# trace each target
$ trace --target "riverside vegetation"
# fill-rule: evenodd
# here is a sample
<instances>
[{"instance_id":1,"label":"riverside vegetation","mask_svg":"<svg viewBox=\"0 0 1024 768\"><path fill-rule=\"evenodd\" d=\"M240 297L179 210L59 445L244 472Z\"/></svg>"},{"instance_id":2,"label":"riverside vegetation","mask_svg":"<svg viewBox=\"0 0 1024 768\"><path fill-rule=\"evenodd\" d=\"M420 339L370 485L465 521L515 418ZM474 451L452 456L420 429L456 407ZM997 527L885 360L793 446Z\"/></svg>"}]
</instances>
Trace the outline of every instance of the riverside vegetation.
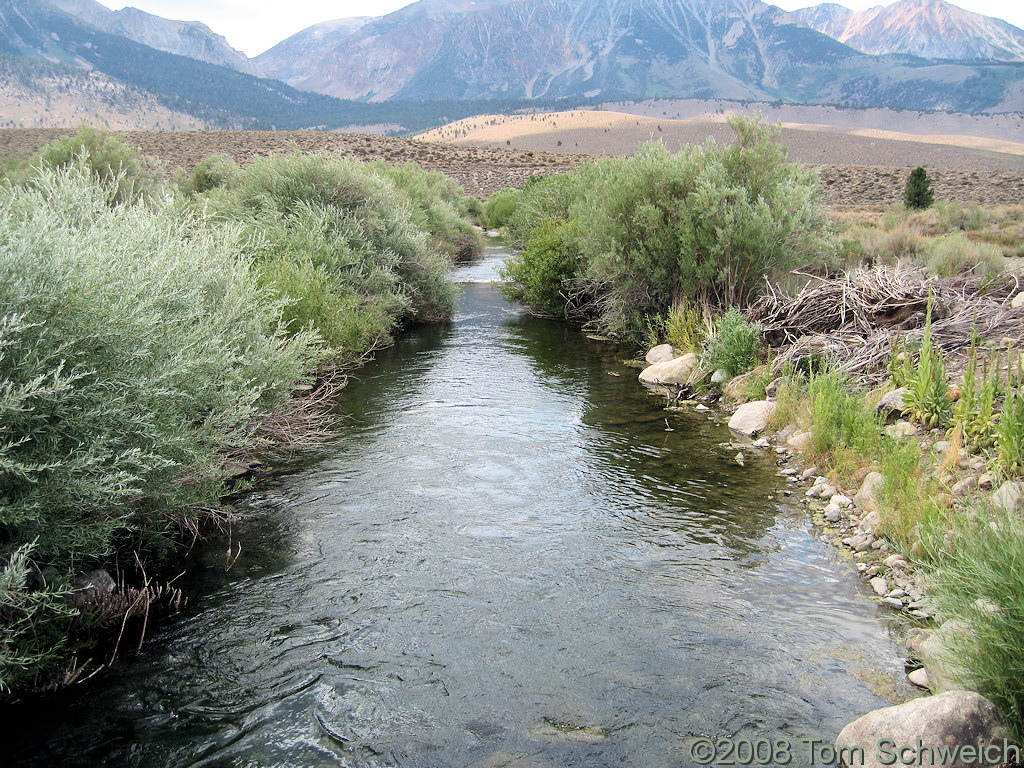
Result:
<instances>
[{"instance_id":1,"label":"riverside vegetation","mask_svg":"<svg viewBox=\"0 0 1024 768\"><path fill-rule=\"evenodd\" d=\"M948 200L929 205L918 169L911 184L918 210L902 206L879 217L868 214L825 215L815 174L788 162L772 127L742 117L731 122L738 138L728 147L711 142L671 155L659 144L646 145L635 156L586 162L571 174L534 179L524 190L503 190L484 204L485 225L503 228L510 242L522 250L505 265L503 293L542 314L565 318L590 330L638 345L670 344L669 358L691 353L674 391L739 401L772 398L770 427L798 433L804 457L837 487L858 483L871 471L878 473L876 531L885 547L914 569L927 591L931 612L961 628L952 642L956 685L977 690L996 704L1017 739L1024 738L1024 593L1019 564L1024 551L1020 477L1024 474L1024 369L1018 345L1024 341L1024 304L1017 279L1003 274L1009 259L1024 254L1024 206L989 209ZM887 395L907 420L890 428L877 404Z\"/></svg>"},{"instance_id":2,"label":"riverside vegetation","mask_svg":"<svg viewBox=\"0 0 1024 768\"><path fill-rule=\"evenodd\" d=\"M231 512L222 499L258 455L308 443L321 431L328 397L344 382L344 371L390 340L404 324L447 320L454 309L454 288L446 278L453 256L468 257L481 247L480 236L467 220L478 207L446 178L411 165L366 164L327 154L281 154L259 159L243 168L223 156L210 158L169 185L160 166L104 133L86 129L46 147L29 165L8 168L0 203L0 692L55 688L85 674L89 652L75 653L99 634L119 632L131 616L146 617L151 604L181 598L146 576L145 566L173 557L208 525L229 525ZM119 575L116 584L100 568Z\"/></svg>"}]
</instances>

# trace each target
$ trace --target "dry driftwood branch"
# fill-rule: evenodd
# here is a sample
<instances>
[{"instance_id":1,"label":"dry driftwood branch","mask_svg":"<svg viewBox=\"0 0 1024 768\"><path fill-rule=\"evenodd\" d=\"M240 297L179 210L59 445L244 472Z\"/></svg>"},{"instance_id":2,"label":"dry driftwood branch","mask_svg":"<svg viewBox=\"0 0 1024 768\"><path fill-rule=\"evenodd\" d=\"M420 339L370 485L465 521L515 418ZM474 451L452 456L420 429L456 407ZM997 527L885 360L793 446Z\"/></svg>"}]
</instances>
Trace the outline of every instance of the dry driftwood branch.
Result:
<instances>
[{"instance_id":1,"label":"dry driftwood branch","mask_svg":"<svg viewBox=\"0 0 1024 768\"><path fill-rule=\"evenodd\" d=\"M952 278L928 278L908 269L896 267L879 267L851 272L837 278L811 276L802 290L792 297L771 284L764 297L747 312L748 319L761 323L767 344L776 351L771 367L777 373L788 363L795 364L813 354L819 355L837 369L872 383L885 378L886 367L898 338L912 345L922 338L929 304L931 300L933 342L946 354L952 371L961 367L973 331L996 343L1024 344L1024 310L1011 308L1009 300L1021 290L1021 279L1010 274L991 279L971 275Z\"/></svg>"}]
</instances>

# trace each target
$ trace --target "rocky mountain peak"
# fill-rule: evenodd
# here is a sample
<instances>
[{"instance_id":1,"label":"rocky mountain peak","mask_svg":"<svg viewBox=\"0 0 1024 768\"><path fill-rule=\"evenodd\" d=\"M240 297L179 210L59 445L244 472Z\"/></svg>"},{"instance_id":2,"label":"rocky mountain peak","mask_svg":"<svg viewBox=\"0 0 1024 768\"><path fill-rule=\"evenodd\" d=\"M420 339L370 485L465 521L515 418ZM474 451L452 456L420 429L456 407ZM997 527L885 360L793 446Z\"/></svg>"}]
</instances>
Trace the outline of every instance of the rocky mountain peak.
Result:
<instances>
[{"instance_id":1,"label":"rocky mountain peak","mask_svg":"<svg viewBox=\"0 0 1024 768\"><path fill-rule=\"evenodd\" d=\"M1024 31L1004 21L965 10L943 0L899 0L887 6L879 6L860 12L847 11L844 22L842 13L833 9L833 4L814 6L793 13L807 25L859 51L871 54L903 53L931 59L1024 61Z\"/></svg>"},{"instance_id":2,"label":"rocky mountain peak","mask_svg":"<svg viewBox=\"0 0 1024 768\"><path fill-rule=\"evenodd\" d=\"M249 74L259 74L256 64L241 52L231 47L226 39L199 21L180 21L163 18L130 6L117 11L110 10L95 0L47 0L51 5L73 17L107 33L119 35L161 51L185 56L210 63L228 67Z\"/></svg>"}]
</instances>

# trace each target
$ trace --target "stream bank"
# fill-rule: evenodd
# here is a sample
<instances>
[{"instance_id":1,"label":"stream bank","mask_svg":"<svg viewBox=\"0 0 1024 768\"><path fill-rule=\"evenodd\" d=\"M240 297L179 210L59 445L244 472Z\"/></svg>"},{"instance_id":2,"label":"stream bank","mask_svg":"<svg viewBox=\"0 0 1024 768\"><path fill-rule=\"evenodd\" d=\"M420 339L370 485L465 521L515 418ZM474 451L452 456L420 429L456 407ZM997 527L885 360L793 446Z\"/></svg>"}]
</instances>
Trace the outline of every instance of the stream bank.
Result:
<instances>
[{"instance_id":1,"label":"stream bank","mask_svg":"<svg viewBox=\"0 0 1024 768\"><path fill-rule=\"evenodd\" d=\"M994 697L1003 710L976 692L977 670L961 657L965 645L985 642L962 613L949 614L929 596L936 572L936 533L920 522L908 547L893 537L892 479L877 470L899 465L891 457L904 455L923 477L915 487L948 489L940 502L964 521L947 518L941 545L943 553L965 544L954 535L976 538L979 524L990 539L1014 533L982 517L971 504L990 504L1014 522L1022 499L1020 484L1008 479L1000 485L983 457L965 454L956 430L948 441L942 428L924 430L898 417L912 410L911 396L905 388L868 395L868 406L849 390L849 383L828 373L803 390L792 373L772 381L765 389L768 399L742 402L732 413L728 427L742 438L735 460L742 466L753 452L762 451L778 456L779 474L790 486L782 494L800 498L826 541L850 556L873 596L905 626L908 682L935 695L868 713L842 730L835 747L844 765L890 765L888 752L872 749L880 743L964 746L964 758L943 758L940 764L1020 764L1020 751L1008 752L1015 739L1006 700ZM717 401L722 392L708 385L698 357L661 345L648 352L639 380L671 403L669 411L692 405L694 413L716 414L698 400ZM1004 606L1005 588L994 602L985 591L970 593L971 611L997 617L1013 609L1012 596ZM885 439L862 444L845 443L846 432L884 431ZM730 383L727 378L712 383L725 386L730 401L743 400L745 376ZM841 414L822 414L812 400L824 397ZM993 757L973 752L976 745L990 745ZM859 468L851 474L845 464L856 457ZM829 441L814 440L818 430L831 437ZM705 396L679 402L699 389ZM808 415L816 414L836 423L826 424ZM823 462L809 466L805 454ZM889 441L889 456L879 450ZM843 757L843 748L859 752ZM965 375L973 376L973 362Z\"/></svg>"},{"instance_id":2,"label":"stream bank","mask_svg":"<svg viewBox=\"0 0 1024 768\"><path fill-rule=\"evenodd\" d=\"M912 693L897 680L903 664L889 619L862 598L853 569L808 525L803 509L780 495L777 468L769 455L736 466L725 425L694 414L657 412L611 346L589 341L561 323L532 318L500 298L488 284L504 254L494 250L486 261L457 270L463 293L453 326L412 329L356 375L338 399L343 421L335 439L302 461L276 472L247 502L248 519L234 528L234 539L247 542L233 568L225 572L223 539L199 545L179 586L193 596L180 617L156 628L141 650L104 675L11 718L10 765L192 766L201 764L411 766L691 765L690 748L702 737L829 741L851 718Z\"/></svg>"}]
</instances>

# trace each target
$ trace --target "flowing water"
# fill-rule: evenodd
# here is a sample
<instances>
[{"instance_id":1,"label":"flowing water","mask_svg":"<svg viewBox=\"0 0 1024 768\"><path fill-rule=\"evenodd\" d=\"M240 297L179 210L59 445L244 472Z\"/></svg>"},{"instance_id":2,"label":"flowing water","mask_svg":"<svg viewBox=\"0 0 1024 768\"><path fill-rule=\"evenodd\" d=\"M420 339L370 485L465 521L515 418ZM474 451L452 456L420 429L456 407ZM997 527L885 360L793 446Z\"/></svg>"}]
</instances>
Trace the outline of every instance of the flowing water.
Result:
<instances>
[{"instance_id":1,"label":"flowing water","mask_svg":"<svg viewBox=\"0 0 1024 768\"><path fill-rule=\"evenodd\" d=\"M844 723L889 702L872 691L899 678L902 666L886 619L859 588L851 566L818 538L803 507L783 497L774 454L748 449L746 468L736 465L727 430L713 414L665 413L619 360L622 352L560 324L528 317L499 297L489 284L500 249L482 263L456 271L464 296L451 326L414 330L362 370L341 396L342 427L327 447L279 472L246 502L251 517L232 531L243 553L227 572L222 539L194 554L185 586L193 598L184 615L163 622L138 653L124 658L113 670L51 701L8 737L0 763L54 766L627 766L693 766L690 751L696 737L790 740L794 765L809 764L806 739L830 743Z\"/></svg>"}]
</instances>

